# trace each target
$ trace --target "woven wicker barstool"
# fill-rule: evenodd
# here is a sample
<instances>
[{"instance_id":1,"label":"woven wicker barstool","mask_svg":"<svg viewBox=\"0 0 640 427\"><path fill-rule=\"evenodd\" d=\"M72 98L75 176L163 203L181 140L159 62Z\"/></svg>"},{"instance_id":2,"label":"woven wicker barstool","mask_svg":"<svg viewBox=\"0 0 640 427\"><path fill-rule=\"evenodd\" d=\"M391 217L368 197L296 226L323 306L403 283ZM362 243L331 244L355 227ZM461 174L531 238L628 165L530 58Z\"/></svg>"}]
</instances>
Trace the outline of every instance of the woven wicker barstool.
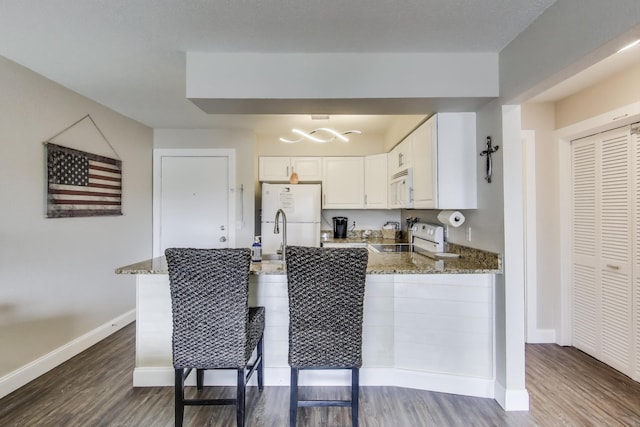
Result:
<instances>
[{"instance_id":1,"label":"woven wicker barstool","mask_svg":"<svg viewBox=\"0 0 640 427\"><path fill-rule=\"evenodd\" d=\"M264 307L248 307L249 272L251 259L250 249L202 249L170 248L165 251L169 272L173 319L173 363L175 371L175 426L182 426L185 405L236 405L237 426L244 426L245 393L246 383L257 369L259 390L263 391L263 365L262 361L265 314ZM219 369L237 369L237 393L235 399L184 399L184 381L195 368L197 389L203 390L204 370ZM256 354L252 361L254 350Z\"/></svg>"},{"instance_id":2,"label":"woven wicker barstool","mask_svg":"<svg viewBox=\"0 0 640 427\"><path fill-rule=\"evenodd\" d=\"M351 407L352 425L358 426L359 378L359 369L362 364L362 336L363 306L368 252L366 248L318 248L289 246L286 250L286 262L290 318L289 323L289 364L291 368L290 407L290 426L296 426L297 407L318 406L336 406ZM300 371L310 369L351 369L351 400L298 400L298 379Z\"/></svg>"}]
</instances>

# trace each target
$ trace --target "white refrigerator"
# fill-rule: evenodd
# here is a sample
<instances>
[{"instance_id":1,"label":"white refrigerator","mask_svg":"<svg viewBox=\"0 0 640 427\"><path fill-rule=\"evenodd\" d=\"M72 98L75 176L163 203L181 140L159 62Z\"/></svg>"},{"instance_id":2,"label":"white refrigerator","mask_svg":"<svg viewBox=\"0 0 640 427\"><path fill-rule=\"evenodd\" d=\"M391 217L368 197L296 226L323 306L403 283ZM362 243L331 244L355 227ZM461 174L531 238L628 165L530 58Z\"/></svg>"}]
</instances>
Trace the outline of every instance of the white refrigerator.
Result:
<instances>
[{"instance_id":1,"label":"white refrigerator","mask_svg":"<svg viewBox=\"0 0 640 427\"><path fill-rule=\"evenodd\" d=\"M272 254L277 252L281 246L283 236L282 216L279 220L280 228L280 234L274 234L275 219L277 210L282 209L286 215L287 225L287 245L320 247L321 205L321 184L276 184L262 183L262 210L261 215L262 251L266 254Z\"/></svg>"}]
</instances>

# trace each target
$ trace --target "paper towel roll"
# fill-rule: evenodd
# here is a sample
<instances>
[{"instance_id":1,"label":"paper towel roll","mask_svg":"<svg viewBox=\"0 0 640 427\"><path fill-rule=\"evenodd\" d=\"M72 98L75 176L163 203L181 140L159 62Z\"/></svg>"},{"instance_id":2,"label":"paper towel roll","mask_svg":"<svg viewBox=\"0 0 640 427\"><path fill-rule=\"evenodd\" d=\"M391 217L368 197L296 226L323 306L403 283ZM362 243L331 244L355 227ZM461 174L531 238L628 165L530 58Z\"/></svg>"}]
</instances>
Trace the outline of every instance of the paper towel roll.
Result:
<instances>
[{"instance_id":1,"label":"paper towel roll","mask_svg":"<svg viewBox=\"0 0 640 427\"><path fill-rule=\"evenodd\" d=\"M459 227L464 223L465 219L464 215L460 211L443 210L438 213L437 218L439 222L445 225L449 225L455 227Z\"/></svg>"}]
</instances>

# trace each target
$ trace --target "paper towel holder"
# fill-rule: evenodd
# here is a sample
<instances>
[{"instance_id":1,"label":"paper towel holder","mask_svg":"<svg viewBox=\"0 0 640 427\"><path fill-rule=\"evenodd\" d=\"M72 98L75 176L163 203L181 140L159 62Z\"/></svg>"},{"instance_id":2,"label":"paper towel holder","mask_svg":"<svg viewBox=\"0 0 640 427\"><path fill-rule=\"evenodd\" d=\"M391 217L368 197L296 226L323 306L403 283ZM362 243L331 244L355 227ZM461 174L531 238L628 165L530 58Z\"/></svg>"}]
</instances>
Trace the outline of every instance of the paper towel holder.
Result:
<instances>
[{"instance_id":1,"label":"paper towel holder","mask_svg":"<svg viewBox=\"0 0 640 427\"><path fill-rule=\"evenodd\" d=\"M492 141L491 136L487 136L486 141L486 149L480 153L480 156L486 156L486 160L485 179L488 183L492 183L492 175L493 171L492 164L492 154L499 150L499 145L492 146Z\"/></svg>"}]
</instances>

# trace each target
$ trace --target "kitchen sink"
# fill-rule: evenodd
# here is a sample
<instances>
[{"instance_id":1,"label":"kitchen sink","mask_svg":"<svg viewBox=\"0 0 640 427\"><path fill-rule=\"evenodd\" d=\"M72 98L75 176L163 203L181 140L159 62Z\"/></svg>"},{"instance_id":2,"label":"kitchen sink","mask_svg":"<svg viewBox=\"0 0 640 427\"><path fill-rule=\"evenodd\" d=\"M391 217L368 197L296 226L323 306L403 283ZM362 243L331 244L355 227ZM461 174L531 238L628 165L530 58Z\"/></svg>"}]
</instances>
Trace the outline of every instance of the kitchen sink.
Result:
<instances>
[{"instance_id":1,"label":"kitchen sink","mask_svg":"<svg viewBox=\"0 0 640 427\"><path fill-rule=\"evenodd\" d=\"M263 254L262 257L262 261L279 262L283 262L283 258L281 254Z\"/></svg>"},{"instance_id":2,"label":"kitchen sink","mask_svg":"<svg viewBox=\"0 0 640 427\"><path fill-rule=\"evenodd\" d=\"M370 244L369 246L373 252L412 252L412 245L408 244Z\"/></svg>"}]
</instances>

